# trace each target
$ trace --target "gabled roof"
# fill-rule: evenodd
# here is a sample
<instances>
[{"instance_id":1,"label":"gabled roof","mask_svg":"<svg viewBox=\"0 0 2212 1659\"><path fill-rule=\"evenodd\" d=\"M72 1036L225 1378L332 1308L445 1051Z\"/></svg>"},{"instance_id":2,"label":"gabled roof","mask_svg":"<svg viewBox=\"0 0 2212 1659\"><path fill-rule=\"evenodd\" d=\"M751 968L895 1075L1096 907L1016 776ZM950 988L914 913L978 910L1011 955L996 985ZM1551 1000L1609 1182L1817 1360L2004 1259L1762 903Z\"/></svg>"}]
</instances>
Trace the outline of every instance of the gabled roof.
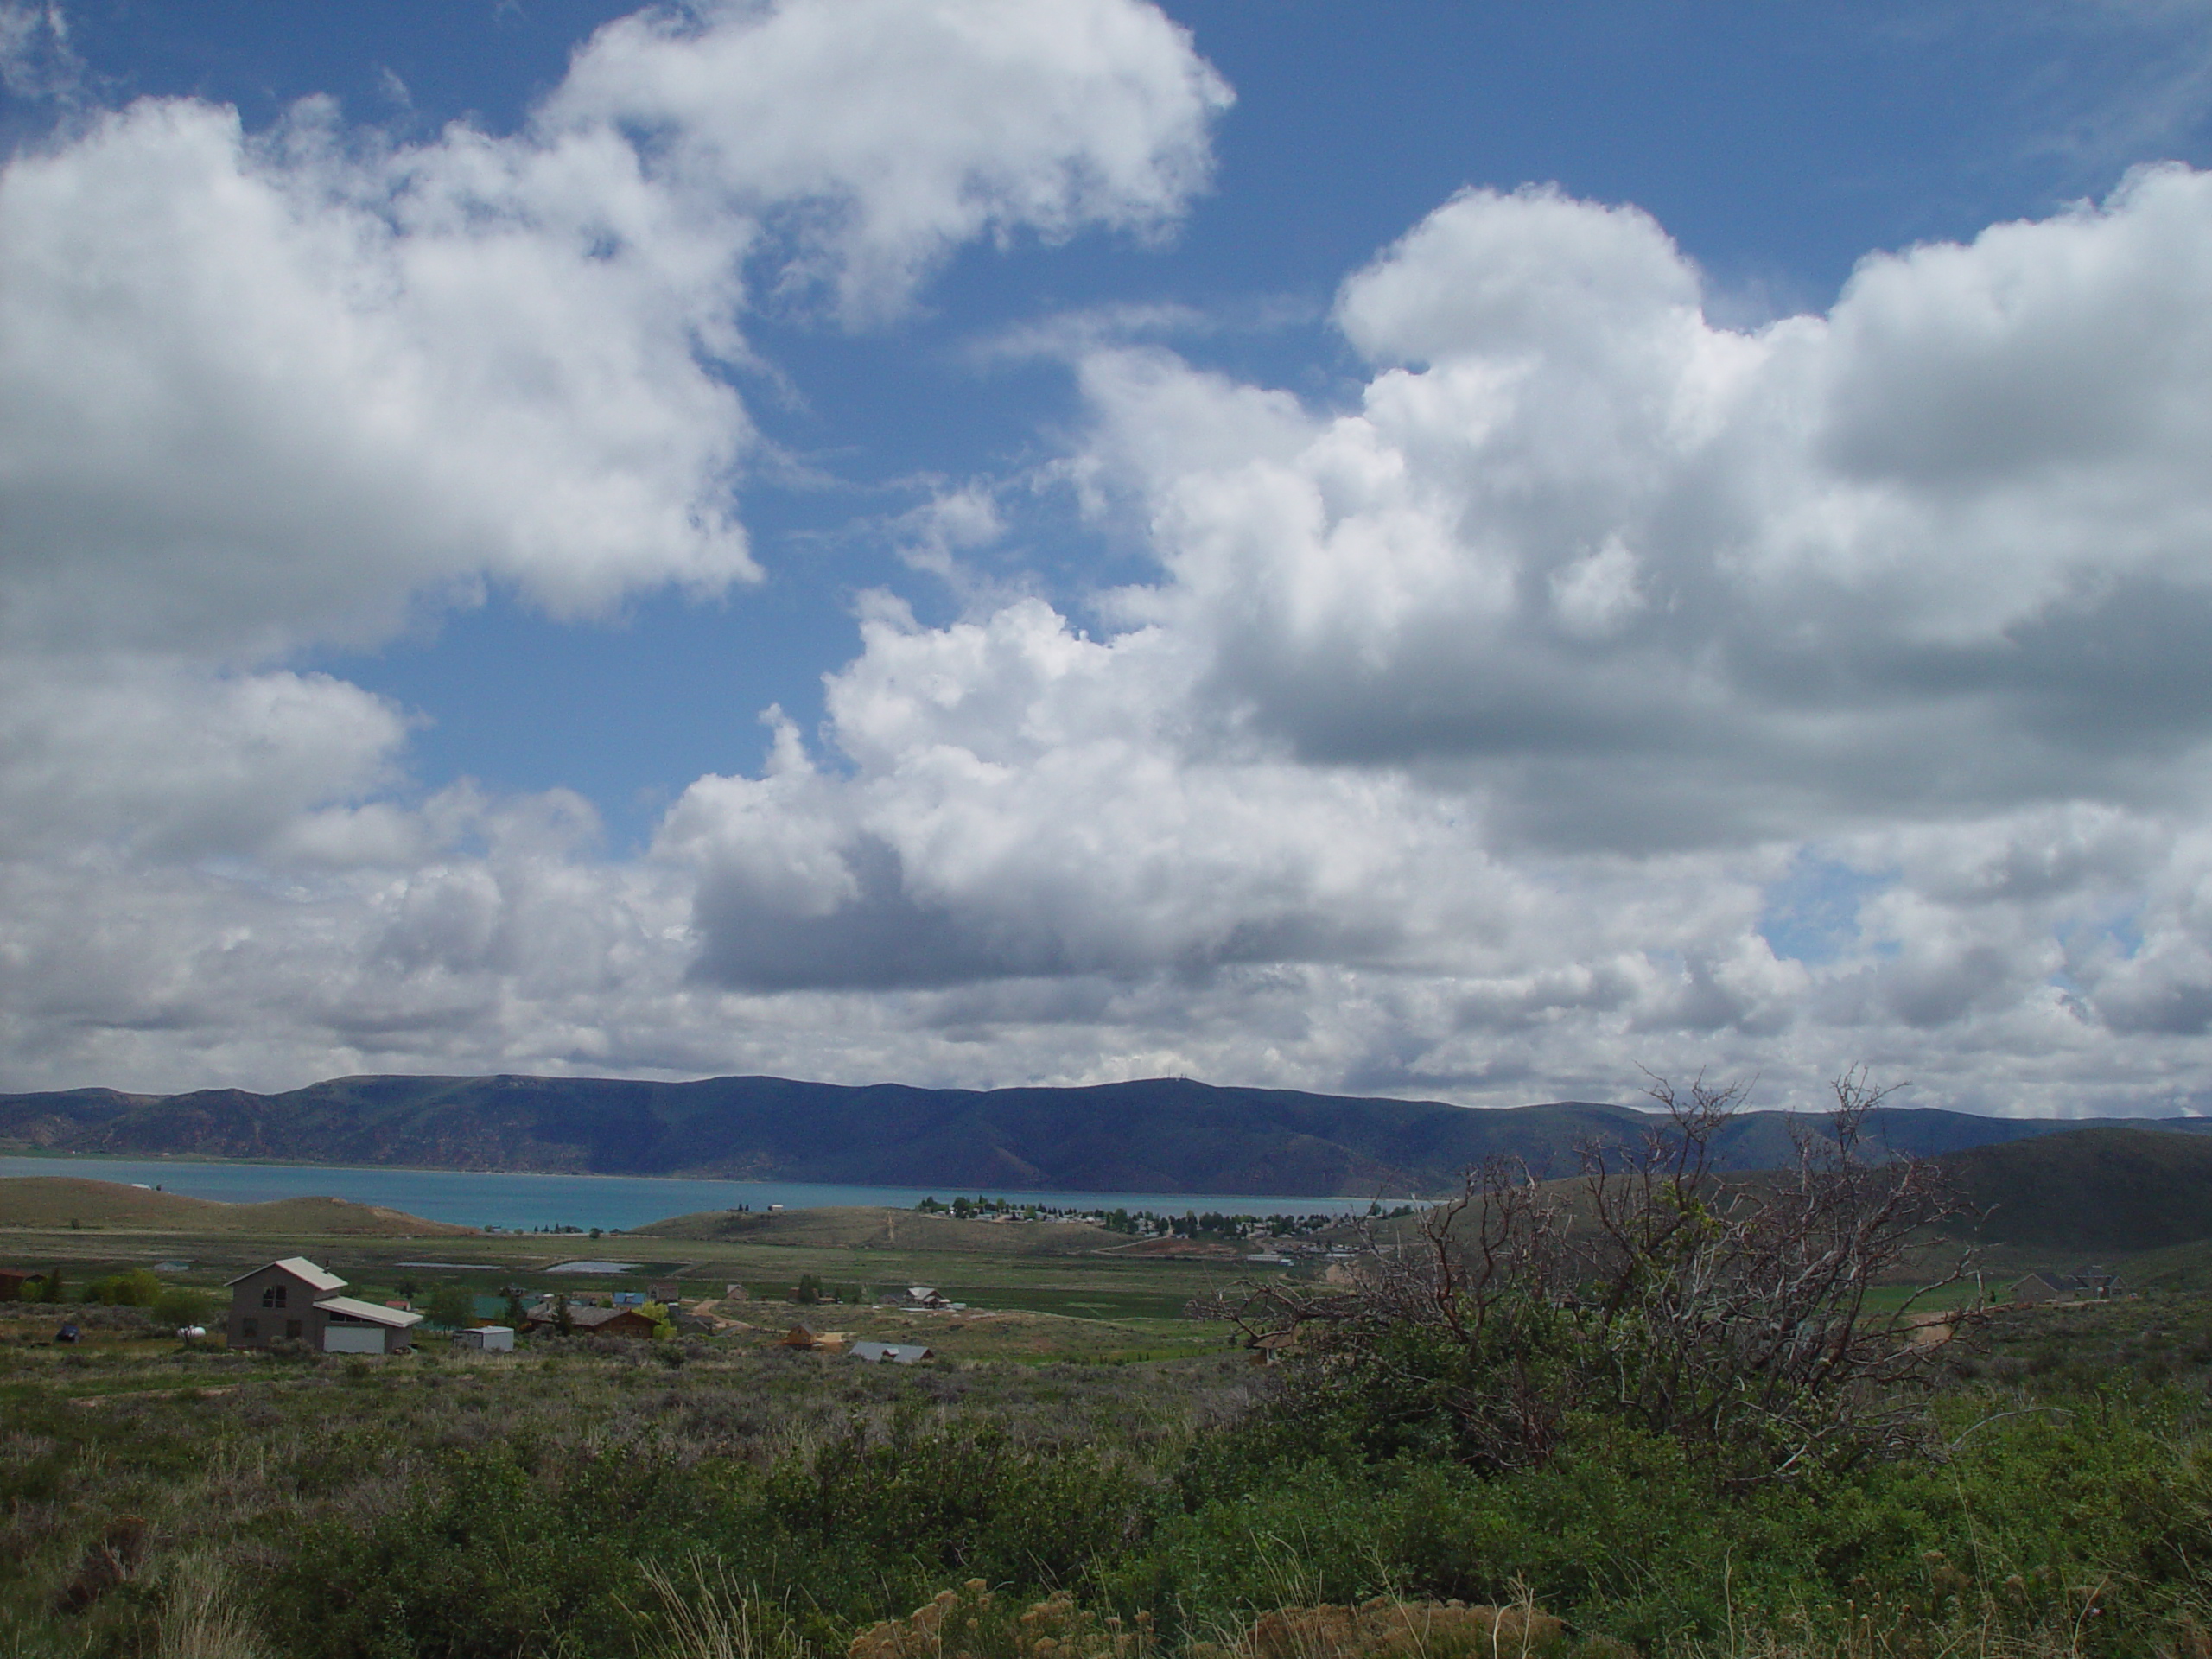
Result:
<instances>
[{"instance_id":1,"label":"gabled roof","mask_svg":"<svg viewBox=\"0 0 2212 1659\"><path fill-rule=\"evenodd\" d=\"M346 1288L347 1281L328 1272L306 1258L290 1257L274 1262L226 1282L226 1288L233 1286L272 1267L280 1269L305 1282L318 1292L334 1292Z\"/></svg>"},{"instance_id":2,"label":"gabled roof","mask_svg":"<svg viewBox=\"0 0 2212 1659\"><path fill-rule=\"evenodd\" d=\"M575 1327L588 1329L627 1317L643 1322L648 1322L637 1306L609 1307L576 1306L570 1308L570 1322Z\"/></svg>"},{"instance_id":3,"label":"gabled roof","mask_svg":"<svg viewBox=\"0 0 2212 1659\"><path fill-rule=\"evenodd\" d=\"M404 1329L419 1323L425 1316L420 1313L395 1309L343 1296L327 1296L318 1299L316 1305L328 1312L343 1314L353 1319L390 1327Z\"/></svg>"}]
</instances>

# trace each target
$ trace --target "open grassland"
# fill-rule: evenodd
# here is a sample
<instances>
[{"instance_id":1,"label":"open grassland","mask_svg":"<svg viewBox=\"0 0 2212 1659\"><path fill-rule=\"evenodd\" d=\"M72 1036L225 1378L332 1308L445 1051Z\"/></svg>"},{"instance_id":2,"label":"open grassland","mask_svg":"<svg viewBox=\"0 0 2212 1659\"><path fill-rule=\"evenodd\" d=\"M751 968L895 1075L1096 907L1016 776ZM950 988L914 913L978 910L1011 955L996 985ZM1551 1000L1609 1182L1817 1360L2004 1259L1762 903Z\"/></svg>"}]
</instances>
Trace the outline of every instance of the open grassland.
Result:
<instances>
[{"instance_id":1,"label":"open grassland","mask_svg":"<svg viewBox=\"0 0 2212 1659\"><path fill-rule=\"evenodd\" d=\"M713 1211L674 1217L630 1231L630 1236L841 1249L1051 1255L1077 1255L1127 1243L1122 1236L1084 1222L984 1221L878 1206L827 1206L781 1212Z\"/></svg>"},{"instance_id":2,"label":"open grassland","mask_svg":"<svg viewBox=\"0 0 2212 1659\"><path fill-rule=\"evenodd\" d=\"M1258 1368L1227 1325L1179 1317L1192 1297L1234 1287L1244 1262L1060 1247L1081 1231L848 1211L585 1238L316 1232L283 1205L208 1205L253 1217L215 1229L140 1192L115 1209L0 1230L0 1264L58 1271L74 1288L132 1268L204 1290L279 1255L309 1255L374 1300L460 1285L482 1299L675 1284L716 1326L658 1343L544 1336L512 1355L459 1353L427 1332L417 1353L391 1358L226 1351L219 1341L187 1344L132 1307L0 1304L0 1653L16 1659L1880 1659L2206 1658L2212 1643L2212 1297L2171 1291L2107 1303L2005 1310L1936 1357L1913 1451L1769 1480L1724 1479L1682 1444L1599 1412L1564 1419L1545 1458L1511 1468L1470 1463L1434 1427L1468 1384L1409 1348L1370 1355L1364 1374L1300 1357ZM928 1345L936 1358L901 1368L782 1345L799 1319L819 1330ZM909 1284L930 1284L969 1307L934 1313L880 1305ZM551 1272L575 1255L635 1265L614 1275ZM797 1304L801 1282L844 1300ZM65 1317L85 1339L52 1341Z\"/></svg>"},{"instance_id":3,"label":"open grassland","mask_svg":"<svg viewBox=\"0 0 2212 1659\"><path fill-rule=\"evenodd\" d=\"M1180 1316L1192 1300L1230 1288L1246 1270L1236 1250L1210 1256L1128 1251L1127 1238L1077 1223L984 1223L883 1209L831 1209L757 1216L716 1212L594 1241L578 1236L486 1234L327 1198L227 1205L109 1184L59 1178L0 1180L0 1265L62 1270L75 1281L173 1260L191 1262L186 1281L212 1287L278 1255L307 1254L373 1300L416 1297L448 1280L478 1294L601 1293L672 1281L681 1300L721 1298L736 1284L769 1324L792 1313L785 1304L810 1279L833 1303L817 1312L818 1323L889 1338L912 1323L875 1306L917 1284L932 1287L969 1313L912 1316L950 1338L990 1328L977 1314L1051 1316L1080 1327L1108 1323L1127 1330L1067 1329L1056 1340L1077 1350L1182 1351L1219 1345L1219 1327L1197 1328ZM574 1259L634 1263L616 1275L553 1272ZM1049 1319L1018 1338L1025 1351L1055 1352ZM1006 1348L1013 1325L1002 1318L991 1343Z\"/></svg>"},{"instance_id":4,"label":"open grassland","mask_svg":"<svg viewBox=\"0 0 2212 1659\"><path fill-rule=\"evenodd\" d=\"M2011 1314L1946 1370L1933 1421L1942 1456L1717 1497L1667 1445L1585 1424L1546 1468L1489 1474L1409 1453L1376 1463L1356 1453L1353 1432L1236 1353L1132 1364L954 1357L912 1368L873 1367L735 1337L657 1344L557 1339L512 1356L425 1351L389 1360L186 1348L123 1309L83 1309L90 1340L73 1350L49 1345L51 1312L16 1307L0 1323L0 1652L29 1659L379 1659L388 1655L704 1659L1458 1659L1565 1656L2195 1656L2211 1591L2196 1564L2212 1537L2205 1386L2212 1373L2212 1301L2176 1297ZM1500 1625L1514 1645L1474 1642L1452 1605L1519 1602L1568 1621ZM923 1622L880 1626L925 1603L950 1610L958 1640L940 1644Z\"/></svg>"},{"instance_id":5,"label":"open grassland","mask_svg":"<svg viewBox=\"0 0 2212 1659\"><path fill-rule=\"evenodd\" d=\"M964 1227L999 1234L1011 1228L950 1223L950 1249L892 1249L824 1242L804 1226L777 1232L774 1243L674 1240L635 1234L594 1241L543 1236L457 1234L426 1239L228 1228L217 1233L112 1224L80 1229L21 1227L0 1232L0 1265L62 1273L65 1284L79 1286L119 1272L170 1265L162 1280L208 1290L278 1255L305 1255L346 1280L355 1296L423 1302L435 1287L453 1282L482 1300L566 1293L587 1297L673 1282L679 1303L713 1302L717 1314L752 1328L734 1337L751 1343L776 1340L798 1319L860 1338L925 1344L956 1356L1042 1361L1064 1357L1105 1359L1220 1351L1230 1334L1225 1325L1182 1317L1191 1300L1233 1285L1235 1274L1212 1262L1115 1255L1081 1256L959 1249ZM915 1285L929 1285L965 1308L927 1313L880 1305ZM578 1257L635 1264L620 1274L552 1272ZM804 1281L820 1284L823 1301L802 1306L794 1300ZM279 1211L283 1205L227 1205L222 1211ZM924 1231L931 1243L949 1236Z\"/></svg>"}]
</instances>

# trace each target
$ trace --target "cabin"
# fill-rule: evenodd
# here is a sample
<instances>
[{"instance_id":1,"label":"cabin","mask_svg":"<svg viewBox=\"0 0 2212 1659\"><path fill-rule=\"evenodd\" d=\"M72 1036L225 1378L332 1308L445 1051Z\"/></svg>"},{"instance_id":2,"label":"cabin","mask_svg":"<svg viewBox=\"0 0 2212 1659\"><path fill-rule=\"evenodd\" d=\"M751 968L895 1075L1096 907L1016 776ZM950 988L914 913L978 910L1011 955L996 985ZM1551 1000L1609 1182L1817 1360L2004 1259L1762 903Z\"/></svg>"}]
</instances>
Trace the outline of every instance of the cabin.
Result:
<instances>
[{"instance_id":1,"label":"cabin","mask_svg":"<svg viewBox=\"0 0 2212 1659\"><path fill-rule=\"evenodd\" d=\"M347 1282L305 1258L291 1257L272 1262L227 1282L233 1296L226 1332L229 1347L243 1349L264 1348L277 1341L300 1341L320 1351L369 1354L397 1353L412 1348L411 1329L424 1317L415 1312L372 1304L343 1295Z\"/></svg>"},{"instance_id":2,"label":"cabin","mask_svg":"<svg viewBox=\"0 0 2212 1659\"><path fill-rule=\"evenodd\" d=\"M44 1281L46 1275L36 1272L10 1268L0 1268L0 1301L10 1301L25 1299L28 1287Z\"/></svg>"},{"instance_id":3,"label":"cabin","mask_svg":"<svg viewBox=\"0 0 2212 1659\"><path fill-rule=\"evenodd\" d=\"M573 1334L651 1339L655 1334L655 1322L634 1306L607 1307L572 1305L568 1314ZM546 1326L557 1326L557 1316L550 1313L542 1319L533 1318L529 1327L533 1330Z\"/></svg>"},{"instance_id":4,"label":"cabin","mask_svg":"<svg viewBox=\"0 0 2212 1659\"><path fill-rule=\"evenodd\" d=\"M898 1364L913 1364L935 1357L933 1351L925 1345L893 1344L872 1340L866 1340L852 1344L848 1357L869 1363L891 1363Z\"/></svg>"},{"instance_id":5,"label":"cabin","mask_svg":"<svg viewBox=\"0 0 2212 1659\"><path fill-rule=\"evenodd\" d=\"M2118 1289L2117 1275L2106 1269L2092 1267L2075 1274L2039 1272L2029 1274L2012 1287L2008 1300L2018 1306L2108 1300Z\"/></svg>"},{"instance_id":6,"label":"cabin","mask_svg":"<svg viewBox=\"0 0 2212 1659\"><path fill-rule=\"evenodd\" d=\"M791 1325L779 1345L814 1351L836 1352L844 1349L849 1338L848 1332L818 1331L810 1325L803 1322Z\"/></svg>"}]
</instances>

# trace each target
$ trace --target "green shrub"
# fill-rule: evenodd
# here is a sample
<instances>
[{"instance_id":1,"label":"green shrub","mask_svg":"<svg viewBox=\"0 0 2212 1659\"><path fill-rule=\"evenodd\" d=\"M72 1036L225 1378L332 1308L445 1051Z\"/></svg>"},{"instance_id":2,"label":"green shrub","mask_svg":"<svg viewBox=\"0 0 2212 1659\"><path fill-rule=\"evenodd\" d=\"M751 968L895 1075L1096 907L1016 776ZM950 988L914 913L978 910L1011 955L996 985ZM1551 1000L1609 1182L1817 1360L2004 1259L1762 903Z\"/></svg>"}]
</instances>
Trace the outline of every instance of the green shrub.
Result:
<instances>
[{"instance_id":1,"label":"green shrub","mask_svg":"<svg viewBox=\"0 0 2212 1659\"><path fill-rule=\"evenodd\" d=\"M141 1268L94 1281L86 1287L86 1301L114 1306L150 1307L162 1290L158 1280L151 1272Z\"/></svg>"},{"instance_id":2,"label":"green shrub","mask_svg":"<svg viewBox=\"0 0 2212 1659\"><path fill-rule=\"evenodd\" d=\"M216 1300L210 1293L188 1287L168 1287L162 1289L153 1300L152 1310L156 1321L164 1325L183 1327L205 1325L213 1312Z\"/></svg>"},{"instance_id":3,"label":"green shrub","mask_svg":"<svg viewBox=\"0 0 2212 1659\"><path fill-rule=\"evenodd\" d=\"M1022 1589L1069 1586L1141 1535L1162 1497L1124 1464L1107 1461L1090 1446L1041 1447L1018 1445L995 1427L969 1422L922 1433L902 1428L876 1445L855 1429L824 1446L810 1463L787 1462L771 1472L765 1487L765 1512L778 1531L790 1537L861 1593L832 1604L852 1617L879 1611L886 1583L899 1585L899 1598L919 1596L945 1582L974 1577Z\"/></svg>"},{"instance_id":4,"label":"green shrub","mask_svg":"<svg viewBox=\"0 0 2212 1659\"><path fill-rule=\"evenodd\" d=\"M1878 1599L1899 1651L1955 1645L1970 1630L2030 1645L2058 1630L2083 1653L2140 1651L2147 1631L2173 1630L2204 1595L2202 1561L2212 1558L2212 1445L2200 1437L2201 1400L2110 1390L2068 1397L2065 1407L2024 1408L2018 1398L1977 1391L1940 1402L1937 1427L1955 1446L1948 1460L1888 1463L1717 1497L1693 1449L1679 1439L1593 1414L1568 1421L1553 1456L1540 1466L1498 1475L1419 1453L1372 1459L1338 1426L1318 1425L1324 1456L1300 1455L1299 1410L1286 1402L1195 1443L1178 1481L1185 1506L1107 1574L1122 1605L1178 1609L1197 1630L1226 1627L1267 1606L1392 1595L1498 1602L1525 1583L1538 1604L1578 1624L1653 1649L1786 1620L1808 1643L1851 1650L1851 1627Z\"/></svg>"},{"instance_id":5,"label":"green shrub","mask_svg":"<svg viewBox=\"0 0 2212 1659\"><path fill-rule=\"evenodd\" d=\"M362 1524L339 1516L313 1523L289 1543L287 1571L270 1576L259 1617L281 1651L297 1659L364 1659L387 1655L441 1659L507 1659L518 1654L621 1655L629 1647L622 1634L643 1586L635 1562L677 1554L691 1508L682 1501L688 1484L657 1461L563 1460L527 1442L452 1457L409 1504ZM314 1595L298 1594L299 1585L314 1584Z\"/></svg>"}]
</instances>

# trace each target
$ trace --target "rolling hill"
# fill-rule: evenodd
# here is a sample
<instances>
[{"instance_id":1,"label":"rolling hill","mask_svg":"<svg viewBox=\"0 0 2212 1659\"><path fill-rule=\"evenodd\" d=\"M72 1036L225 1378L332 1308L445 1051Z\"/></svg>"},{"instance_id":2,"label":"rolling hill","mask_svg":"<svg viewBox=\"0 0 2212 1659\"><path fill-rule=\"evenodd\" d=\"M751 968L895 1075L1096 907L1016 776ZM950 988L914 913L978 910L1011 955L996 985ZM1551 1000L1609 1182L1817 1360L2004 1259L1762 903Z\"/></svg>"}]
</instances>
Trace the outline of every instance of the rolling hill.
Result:
<instances>
[{"instance_id":1,"label":"rolling hill","mask_svg":"<svg viewBox=\"0 0 2212 1659\"><path fill-rule=\"evenodd\" d=\"M1942 1160L1961 1193L1982 1212L1980 1221L1960 1230L1977 1241L2056 1249L2121 1253L2159 1249L2212 1237L2212 1140L2118 1127L2097 1127L2057 1135L1955 1152Z\"/></svg>"},{"instance_id":2,"label":"rolling hill","mask_svg":"<svg viewBox=\"0 0 2212 1659\"><path fill-rule=\"evenodd\" d=\"M1085 1087L960 1090L733 1077L685 1083L523 1077L345 1077L273 1096L226 1089L158 1097L97 1090L0 1096L0 1148L463 1169L703 1176L963 1189L1385 1196L1444 1191L1466 1165L1497 1153L1524 1158L1541 1175L1573 1173L1580 1142L1637 1143L1655 1124L1648 1112L1579 1101L1482 1110L1433 1102L1348 1097L1155 1079ZM2001 1119L1947 1111L1897 1109L1880 1112L1872 1128L1895 1151L1923 1156L2081 1128L2081 1121ZM1755 1170L1789 1161L1793 1120L1784 1113L1752 1111L1733 1119L1715 1149L1723 1167ZM2212 1119L2129 1120L2145 1131L2212 1131Z\"/></svg>"},{"instance_id":3,"label":"rolling hill","mask_svg":"<svg viewBox=\"0 0 2212 1659\"><path fill-rule=\"evenodd\" d=\"M250 1204L225 1203L115 1183L72 1177L0 1178L0 1227L56 1228L79 1223L90 1227L149 1231L285 1236L314 1235L400 1237L474 1236L475 1229L428 1220L395 1210L328 1197L304 1197Z\"/></svg>"}]
</instances>

